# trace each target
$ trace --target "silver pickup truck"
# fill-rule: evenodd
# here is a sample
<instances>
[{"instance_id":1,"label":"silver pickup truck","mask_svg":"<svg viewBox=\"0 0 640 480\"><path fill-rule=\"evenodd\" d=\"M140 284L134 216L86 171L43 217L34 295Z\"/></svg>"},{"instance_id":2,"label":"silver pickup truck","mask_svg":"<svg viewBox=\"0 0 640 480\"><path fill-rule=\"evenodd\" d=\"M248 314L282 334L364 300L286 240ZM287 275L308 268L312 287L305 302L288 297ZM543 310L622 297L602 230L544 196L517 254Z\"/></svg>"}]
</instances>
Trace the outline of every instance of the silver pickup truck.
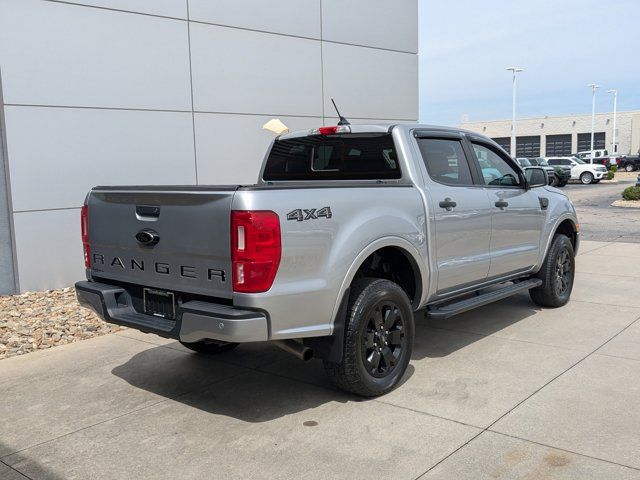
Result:
<instances>
[{"instance_id":1,"label":"silver pickup truck","mask_svg":"<svg viewBox=\"0 0 640 480\"><path fill-rule=\"evenodd\" d=\"M244 342L271 341L302 359L321 358L330 377L337 386L365 397L383 394L398 384L410 361L414 336L414 312L421 311L429 317L443 319L527 290L536 305L559 308L569 300L574 278L574 258L579 242L579 224L572 204L560 190L547 186L546 172L539 168L522 169L496 143L476 133L443 127L386 124L329 126L281 135L275 139L267 152L256 184L213 186L110 186L93 188L86 198L81 220L87 280L76 283L77 299L107 321L174 339L196 352L213 354L227 351Z\"/></svg>"}]
</instances>

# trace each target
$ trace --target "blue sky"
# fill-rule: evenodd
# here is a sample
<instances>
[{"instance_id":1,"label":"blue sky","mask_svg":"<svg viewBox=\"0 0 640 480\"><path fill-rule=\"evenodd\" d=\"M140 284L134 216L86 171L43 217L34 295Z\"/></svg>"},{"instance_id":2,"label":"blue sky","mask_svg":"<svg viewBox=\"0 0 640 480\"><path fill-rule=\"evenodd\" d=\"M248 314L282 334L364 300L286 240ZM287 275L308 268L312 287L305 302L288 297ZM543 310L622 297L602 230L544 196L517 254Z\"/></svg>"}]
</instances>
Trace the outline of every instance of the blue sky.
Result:
<instances>
[{"instance_id":1,"label":"blue sky","mask_svg":"<svg viewBox=\"0 0 640 480\"><path fill-rule=\"evenodd\" d=\"M511 118L511 73L504 68L513 64L527 69L518 76L518 117L591 113L591 91L586 84L597 83L603 87L597 93L596 112L612 111L612 96L605 91L612 88L618 89L618 110L640 109L640 0L534 0L522 1L490 0L455 0L447 2L432 0L419 0L420 9L419 20L420 121L433 124L459 125L462 115L467 115L470 121Z\"/></svg>"}]
</instances>

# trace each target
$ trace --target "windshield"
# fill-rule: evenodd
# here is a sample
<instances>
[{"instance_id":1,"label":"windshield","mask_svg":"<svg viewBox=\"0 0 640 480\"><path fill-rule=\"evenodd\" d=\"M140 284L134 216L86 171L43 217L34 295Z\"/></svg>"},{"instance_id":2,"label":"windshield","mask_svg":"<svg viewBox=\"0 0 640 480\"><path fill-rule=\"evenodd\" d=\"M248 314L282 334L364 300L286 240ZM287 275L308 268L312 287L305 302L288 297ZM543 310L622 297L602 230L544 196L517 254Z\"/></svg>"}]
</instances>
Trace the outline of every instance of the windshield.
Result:
<instances>
[{"instance_id":1,"label":"windshield","mask_svg":"<svg viewBox=\"0 0 640 480\"><path fill-rule=\"evenodd\" d=\"M576 163L580 164L584 164L588 163L584 161L577 157L572 157L570 158L576 162Z\"/></svg>"},{"instance_id":2,"label":"windshield","mask_svg":"<svg viewBox=\"0 0 640 480\"><path fill-rule=\"evenodd\" d=\"M531 162L526 158L517 158L517 162L523 167L527 167L532 166Z\"/></svg>"},{"instance_id":3,"label":"windshield","mask_svg":"<svg viewBox=\"0 0 640 480\"><path fill-rule=\"evenodd\" d=\"M536 159L537 165L542 166L548 166L548 164L546 160L542 158Z\"/></svg>"}]
</instances>

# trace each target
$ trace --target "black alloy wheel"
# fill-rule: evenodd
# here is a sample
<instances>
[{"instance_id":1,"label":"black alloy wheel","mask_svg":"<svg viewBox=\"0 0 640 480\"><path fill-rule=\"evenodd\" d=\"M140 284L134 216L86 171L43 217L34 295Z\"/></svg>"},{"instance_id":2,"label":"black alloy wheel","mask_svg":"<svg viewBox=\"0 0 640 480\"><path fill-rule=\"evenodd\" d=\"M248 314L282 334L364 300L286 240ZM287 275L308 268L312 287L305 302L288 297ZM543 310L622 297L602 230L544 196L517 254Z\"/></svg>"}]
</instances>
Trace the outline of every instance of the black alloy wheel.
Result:
<instances>
[{"instance_id":1,"label":"black alloy wheel","mask_svg":"<svg viewBox=\"0 0 640 480\"><path fill-rule=\"evenodd\" d=\"M555 288L556 295L560 297L564 295L572 282L573 271L572 270L572 261L571 256L567 248L562 248L558 253L556 257L555 266L554 288Z\"/></svg>"},{"instance_id":2,"label":"black alloy wheel","mask_svg":"<svg viewBox=\"0 0 640 480\"><path fill-rule=\"evenodd\" d=\"M363 362L370 374L377 378L387 377L393 371L406 347L407 340L404 334L404 323L401 311L395 303L383 299L370 310L362 342L362 350Z\"/></svg>"}]
</instances>

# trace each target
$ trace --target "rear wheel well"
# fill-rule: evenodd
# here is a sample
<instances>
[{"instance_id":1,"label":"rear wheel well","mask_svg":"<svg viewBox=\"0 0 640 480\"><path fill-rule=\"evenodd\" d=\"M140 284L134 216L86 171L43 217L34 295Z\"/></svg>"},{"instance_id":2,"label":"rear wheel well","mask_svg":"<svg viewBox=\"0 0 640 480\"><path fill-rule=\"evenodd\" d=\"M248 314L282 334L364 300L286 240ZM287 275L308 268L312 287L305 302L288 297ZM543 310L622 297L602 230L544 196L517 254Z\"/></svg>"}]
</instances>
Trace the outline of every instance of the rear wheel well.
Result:
<instances>
[{"instance_id":1,"label":"rear wheel well","mask_svg":"<svg viewBox=\"0 0 640 480\"><path fill-rule=\"evenodd\" d=\"M405 292L415 307L420 300L420 296L422 289L422 285L419 270L413 258L403 249L396 247L384 247L374 252L366 258L355 274L354 280L365 277L386 279L392 281L400 286Z\"/></svg>"},{"instance_id":2,"label":"rear wheel well","mask_svg":"<svg viewBox=\"0 0 640 480\"><path fill-rule=\"evenodd\" d=\"M565 219L567 220L562 221L555 231L555 235L560 234L567 236L570 240L575 250L577 238L577 232L576 228L574 224L571 220Z\"/></svg>"}]
</instances>

